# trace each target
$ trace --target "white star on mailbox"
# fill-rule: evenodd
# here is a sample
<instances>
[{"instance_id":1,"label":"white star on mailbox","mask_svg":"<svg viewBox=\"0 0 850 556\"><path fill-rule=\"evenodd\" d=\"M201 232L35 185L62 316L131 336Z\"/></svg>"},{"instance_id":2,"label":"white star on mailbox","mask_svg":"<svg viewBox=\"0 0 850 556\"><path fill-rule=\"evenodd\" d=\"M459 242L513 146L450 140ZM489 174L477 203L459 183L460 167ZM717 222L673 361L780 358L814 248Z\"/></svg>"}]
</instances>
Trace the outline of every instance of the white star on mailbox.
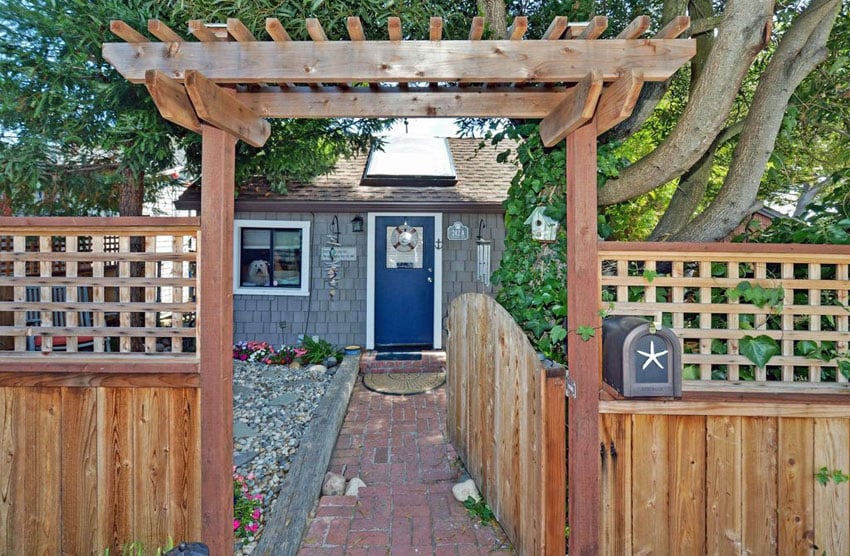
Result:
<instances>
[{"instance_id":1,"label":"white star on mailbox","mask_svg":"<svg viewBox=\"0 0 850 556\"><path fill-rule=\"evenodd\" d=\"M650 340L650 349L649 353L637 349L637 353L646 357L646 360L642 366L642 370L646 370L650 363L655 363L660 369L664 369L663 365L660 363L659 358L660 357L667 354L668 350L661 351L656 353L655 349L654 340Z\"/></svg>"}]
</instances>

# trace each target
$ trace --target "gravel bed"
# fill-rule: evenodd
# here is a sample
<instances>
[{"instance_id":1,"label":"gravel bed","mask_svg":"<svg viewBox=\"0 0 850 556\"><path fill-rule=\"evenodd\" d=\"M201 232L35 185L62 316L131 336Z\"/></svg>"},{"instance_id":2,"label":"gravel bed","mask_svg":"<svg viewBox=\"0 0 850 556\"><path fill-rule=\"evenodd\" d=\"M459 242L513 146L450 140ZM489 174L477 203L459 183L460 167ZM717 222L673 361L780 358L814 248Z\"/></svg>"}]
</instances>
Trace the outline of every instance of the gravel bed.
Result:
<instances>
[{"instance_id":1,"label":"gravel bed","mask_svg":"<svg viewBox=\"0 0 850 556\"><path fill-rule=\"evenodd\" d=\"M249 362L234 361L233 407L234 415L234 462L237 473L249 478L246 482L251 494L263 494L263 513L266 517L290 468L291 462L306 428L338 367L327 368L320 365L307 366L300 368ZM237 539L234 554L251 554L263 530L265 522L261 521L260 527L253 538Z\"/></svg>"}]
</instances>

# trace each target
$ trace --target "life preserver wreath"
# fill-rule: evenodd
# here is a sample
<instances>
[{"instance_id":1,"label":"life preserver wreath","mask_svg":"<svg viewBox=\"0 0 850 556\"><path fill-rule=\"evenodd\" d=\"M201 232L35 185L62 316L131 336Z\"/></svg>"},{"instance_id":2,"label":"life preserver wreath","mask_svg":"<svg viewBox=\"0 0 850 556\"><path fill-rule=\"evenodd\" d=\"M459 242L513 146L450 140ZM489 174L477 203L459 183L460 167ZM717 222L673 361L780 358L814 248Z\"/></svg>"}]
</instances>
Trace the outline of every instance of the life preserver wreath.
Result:
<instances>
[{"instance_id":1,"label":"life preserver wreath","mask_svg":"<svg viewBox=\"0 0 850 556\"><path fill-rule=\"evenodd\" d=\"M396 227L391 236L391 243L394 249L401 252L408 252L414 250L419 243L419 233L417 229L406 224L401 225Z\"/></svg>"}]
</instances>

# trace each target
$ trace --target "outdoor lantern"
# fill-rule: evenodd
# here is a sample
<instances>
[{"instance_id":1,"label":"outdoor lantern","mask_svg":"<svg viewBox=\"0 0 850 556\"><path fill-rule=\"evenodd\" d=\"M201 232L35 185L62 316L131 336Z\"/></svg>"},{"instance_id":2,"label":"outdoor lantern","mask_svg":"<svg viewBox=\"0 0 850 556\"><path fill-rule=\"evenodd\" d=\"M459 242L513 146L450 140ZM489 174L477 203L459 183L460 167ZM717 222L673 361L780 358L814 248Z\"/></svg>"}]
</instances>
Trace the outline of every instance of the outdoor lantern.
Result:
<instances>
[{"instance_id":1,"label":"outdoor lantern","mask_svg":"<svg viewBox=\"0 0 850 556\"><path fill-rule=\"evenodd\" d=\"M554 242L556 239L556 235L558 227L558 222L544 214L546 207L540 206L535 208L525 222L526 225L530 224L531 228L532 238L538 241L545 242Z\"/></svg>"},{"instance_id":2,"label":"outdoor lantern","mask_svg":"<svg viewBox=\"0 0 850 556\"><path fill-rule=\"evenodd\" d=\"M351 221L352 227L352 232L363 232L364 220L360 215L356 215Z\"/></svg>"}]
</instances>

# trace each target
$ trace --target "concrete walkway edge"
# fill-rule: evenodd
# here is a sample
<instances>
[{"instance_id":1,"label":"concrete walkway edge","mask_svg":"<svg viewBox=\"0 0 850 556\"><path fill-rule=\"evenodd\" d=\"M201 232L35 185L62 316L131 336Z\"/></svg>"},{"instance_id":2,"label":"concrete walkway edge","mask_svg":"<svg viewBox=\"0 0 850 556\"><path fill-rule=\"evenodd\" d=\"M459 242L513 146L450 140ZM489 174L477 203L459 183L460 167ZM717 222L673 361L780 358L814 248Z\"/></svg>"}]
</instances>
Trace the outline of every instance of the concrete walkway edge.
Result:
<instances>
[{"instance_id":1,"label":"concrete walkway edge","mask_svg":"<svg viewBox=\"0 0 850 556\"><path fill-rule=\"evenodd\" d=\"M283 483L277 499L266 517L266 526L254 554L261 555L288 556L297 554L307 523L308 516L318 501L325 473L340 431L359 372L360 355L344 357L301 441L292 463L291 469Z\"/></svg>"}]
</instances>

